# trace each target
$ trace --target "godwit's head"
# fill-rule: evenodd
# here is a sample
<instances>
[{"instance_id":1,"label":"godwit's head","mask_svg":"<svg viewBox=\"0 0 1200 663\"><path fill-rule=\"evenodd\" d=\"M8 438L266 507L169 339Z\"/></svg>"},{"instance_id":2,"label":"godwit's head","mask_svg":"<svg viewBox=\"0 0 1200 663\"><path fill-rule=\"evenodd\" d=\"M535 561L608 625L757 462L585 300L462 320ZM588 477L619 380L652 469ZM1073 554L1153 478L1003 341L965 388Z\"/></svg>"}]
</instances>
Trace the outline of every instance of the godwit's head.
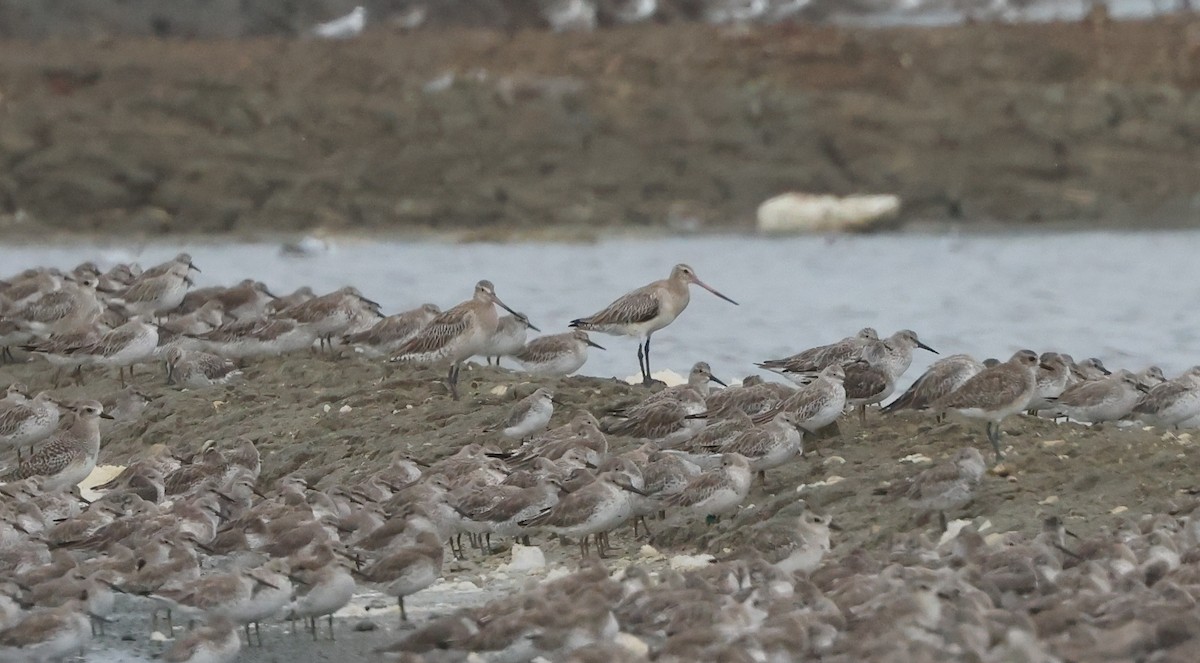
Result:
<instances>
[{"instance_id":1,"label":"godwit's head","mask_svg":"<svg viewBox=\"0 0 1200 663\"><path fill-rule=\"evenodd\" d=\"M489 280L481 280L476 284L474 294L474 299L480 301L494 304L499 306L511 314L520 318L524 317L519 314L501 301L495 293L494 285Z\"/></svg>"},{"instance_id":2,"label":"godwit's head","mask_svg":"<svg viewBox=\"0 0 1200 663\"><path fill-rule=\"evenodd\" d=\"M697 277L694 270L689 265L683 264L678 264L673 269L670 278L670 280L687 284L695 284L707 290L720 298L733 304L737 305L737 302L719 292L702 281Z\"/></svg>"},{"instance_id":3,"label":"godwit's head","mask_svg":"<svg viewBox=\"0 0 1200 663\"><path fill-rule=\"evenodd\" d=\"M586 345L603 350L607 349L593 341L592 341L586 331L577 329L571 334L575 339L586 344Z\"/></svg>"}]
</instances>

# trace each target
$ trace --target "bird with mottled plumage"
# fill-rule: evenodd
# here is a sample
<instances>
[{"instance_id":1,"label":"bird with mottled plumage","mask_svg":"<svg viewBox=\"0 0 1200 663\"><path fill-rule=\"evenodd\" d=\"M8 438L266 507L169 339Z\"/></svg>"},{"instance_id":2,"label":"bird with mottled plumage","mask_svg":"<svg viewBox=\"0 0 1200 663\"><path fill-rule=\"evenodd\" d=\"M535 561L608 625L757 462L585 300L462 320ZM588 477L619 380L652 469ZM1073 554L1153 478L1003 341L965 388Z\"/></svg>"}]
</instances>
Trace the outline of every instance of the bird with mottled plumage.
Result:
<instances>
[{"instance_id":1,"label":"bird with mottled plumage","mask_svg":"<svg viewBox=\"0 0 1200 663\"><path fill-rule=\"evenodd\" d=\"M880 340L875 329L867 327L860 330L855 336L847 337L835 343L814 347L783 359L769 360L756 364L761 368L777 373L795 381L802 386L807 383L811 374L817 373L833 365L844 365L859 358L862 350L868 342Z\"/></svg>"},{"instance_id":2,"label":"bird with mottled plumage","mask_svg":"<svg viewBox=\"0 0 1200 663\"><path fill-rule=\"evenodd\" d=\"M0 479L6 483L36 476L44 478L43 489L49 491L70 489L89 475L95 467L100 447L99 418L111 416L105 414L99 401L87 400L76 403L72 410L75 416L70 425L57 431L43 442L33 454L20 463L18 467Z\"/></svg>"},{"instance_id":3,"label":"bird with mottled plumage","mask_svg":"<svg viewBox=\"0 0 1200 663\"><path fill-rule=\"evenodd\" d=\"M1066 389L1069 385L1070 375L1070 366L1061 354L1050 352L1041 354L1037 378L1037 388L1034 396L1029 405L1029 409L1032 413L1049 408L1053 403Z\"/></svg>"},{"instance_id":4,"label":"bird with mottled plumage","mask_svg":"<svg viewBox=\"0 0 1200 663\"><path fill-rule=\"evenodd\" d=\"M231 383L241 377L242 372L233 361L206 352L185 350L178 347L173 347L168 350L165 359L167 370L167 383L177 385L184 388L199 389Z\"/></svg>"},{"instance_id":5,"label":"bird with mottled plumage","mask_svg":"<svg viewBox=\"0 0 1200 663\"><path fill-rule=\"evenodd\" d=\"M800 573L809 574L816 570L825 556L831 550L831 530L835 529L830 516L813 511L802 499L785 505L768 519L736 532L736 543L730 542L736 548L740 557L754 556L760 558L786 574Z\"/></svg>"},{"instance_id":6,"label":"bird with mottled plumage","mask_svg":"<svg viewBox=\"0 0 1200 663\"><path fill-rule=\"evenodd\" d=\"M961 449L948 461L925 470L900 486L904 496L915 509L923 513L937 511L943 532L946 528L945 512L965 506L972 501L974 490L986 470L986 462L977 449L969 447Z\"/></svg>"},{"instance_id":7,"label":"bird with mottled plumage","mask_svg":"<svg viewBox=\"0 0 1200 663\"><path fill-rule=\"evenodd\" d=\"M408 621L403 598L430 586L441 577L444 554L442 543L435 533L423 531L416 536L416 541L411 544L392 550L385 556L368 565L358 574L363 580L377 585L381 592L396 597L400 611L401 621Z\"/></svg>"},{"instance_id":8,"label":"bird with mottled plumage","mask_svg":"<svg viewBox=\"0 0 1200 663\"><path fill-rule=\"evenodd\" d=\"M479 353L486 358L489 366L495 358L495 363L498 367L502 358L508 356L512 356L520 352L525 346L528 329L539 332L538 328L530 323L527 317L522 313L517 313L499 318L496 331L489 338L485 348Z\"/></svg>"},{"instance_id":9,"label":"bird with mottled plumage","mask_svg":"<svg viewBox=\"0 0 1200 663\"><path fill-rule=\"evenodd\" d=\"M196 627L181 635L167 651L161 655L161 660L167 663L231 663L236 659L241 647L241 641L233 622L226 618L217 616L209 619L207 623Z\"/></svg>"},{"instance_id":10,"label":"bird with mottled plumage","mask_svg":"<svg viewBox=\"0 0 1200 663\"><path fill-rule=\"evenodd\" d=\"M752 477L749 461L738 453L729 453L722 456L721 466L696 476L682 490L662 501L663 507L668 510L667 524L676 526L695 519L703 520L710 517L719 517L736 510L749 494Z\"/></svg>"},{"instance_id":11,"label":"bird with mottled plumage","mask_svg":"<svg viewBox=\"0 0 1200 663\"><path fill-rule=\"evenodd\" d=\"M9 447L20 449L31 446L52 434L59 424L60 410L58 403L46 392L41 392L32 399L0 409L0 448Z\"/></svg>"},{"instance_id":12,"label":"bird with mottled plumage","mask_svg":"<svg viewBox=\"0 0 1200 663\"><path fill-rule=\"evenodd\" d=\"M803 454L803 434L796 426L797 415L785 410L779 410L774 415L770 422L744 431L724 444L711 450L721 453L737 453L748 460L750 470L757 472L760 479L765 481L765 472L786 463Z\"/></svg>"},{"instance_id":13,"label":"bird with mottled plumage","mask_svg":"<svg viewBox=\"0 0 1200 663\"><path fill-rule=\"evenodd\" d=\"M969 418L986 420L987 424L987 434L998 459L1004 457L999 445L1000 423L1008 416L1025 410L1036 393L1039 356L1031 350L1019 350L1008 361L986 369L971 378L958 389L932 403L930 407L938 412L953 411Z\"/></svg>"},{"instance_id":14,"label":"bird with mottled plumage","mask_svg":"<svg viewBox=\"0 0 1200 663\"><path fill-rule=\"evenodd\" d=\"M782 384L764 382L760 376L749 376L742 381L741 386L735 386L710 393L706 400L706 408L711 418L721 419L732 415L735 411L745 415L754 416L778 407L782 401L794 393L795 389Z\"/></svg>"},{"instance_id":15,"label":"bird with mottled plumage","mask_svg":"<svg viewBox=\"0 0 1200 663\"><path fill-rule=\"evenodd\" d=\"M1079 422L1094 423L1119 420L1129 415L1142 397L1149 389L1142 384L1138 377L1123 369L1103 379L1082 381L1068 388L1051 402L1049 409L1053 412Z\"/></svg>"},{"instance_id":16,"label":"bird with mottled plumage","mask_svg":"<svg viewBox=\"0 0 1200 663\"><path fill-rule=\"evenodd\" d=\"M0 661L20 663L41 663L47 661L63 660L67 657L79 654L91 636L91 623L87 615L86 593L56 608L40 609L33 611L16 624L0 631Z\"/></svg>"},{"instance_id":17,"label":"bird with mottled plumage","mask_svg":"<svg viewBox=\"0 0 1200 663\"><path fill-rule=\"evenodd\" d=\"M98 281L93 277L85 277L76 282L64 281L61 288L42 297L15 311L8 312L5 317L32 331L35 335L42 337L69 332L89 325L98 318L104 309L97 298L96 288Z\"/></svg>"},{"instance_id":18,"label":"bird with mottled plumage","mask_svg":"<svg viewBox=\"0 0 1200 663\"><path fill-rule=\"evenodd\" d=\"M937 361L918 378L906 392L883 408L883 412L890 413L908 409L917 410L925 408L934 401L954 391L984 369L983 364L967 354L957 354L948 356Z\"/></svg>"},{"instance_id":19,"label":"bird with mottled plumage","mask_svg":"<svg viewBox=\"0 0 1200 663\"><path fill-rule=\"evenodd\" d=\"M1132 412L1135 417L1150 425L1162 427L1172 427L1200 415L1200 366L1194 366L1180 376L1157 386L1141 397Z\"/></svg>"},{"instance_id":20,"label":"bird with mottled plumage","mask_svg":"<svg viewBox=\"0 0 1200 663\"><path fill-rule=\"evenodd\" d=\"M517 402L509 412L504 422L496 427L500 429L505 437L520 440L543 431L549 423L554 411L553 392L548 388L543 387L537 389L533 393Z\"/></svg>"},{"instance_id":21,"label":"bird with mottled plumage","mask_svg":"<svg viewBox=\"0 0 1200 663\"><path fill-rule=\"evenodd\" d=\"M773 418L776 410L787 411L795 415L794 421L799 428L809 432L815 432L833 423L844 411L847 400L847 392L845 387L846 371L841 365L834 364L824 368L814 381L796 391L773 410L769 410L752 418L757 424L765 423Z\"/></svg>"},{"instance_id":22,"label":"bird with mottled plumage","mask_svg":"<svg viewBox=\"0 0 1200 663\"><path fill-rule=\"evenodd\" d=\"M562 497L554 506L538 515L518 523L521 527L541 529L580 540L581 556L586 557L588 537L601 535L617 527L629 519L633 512L633 495L645 492L634 486L629 476L620 471L609 471L596 476L594 480ZM599 538L597 545L601 557L606 556Z\"/></svg>"},{"instance_id":23,"label":"bird with mottled plumage","mask_svg":"<svg viewBox=\"0 0 1200 663\"><path fill-rule=\"evenodd\" d=\"M513 357L524 371L532 375L555 376L564 376L569 375L580 369L588 359L588 346L604 350L603 346L593 342L585 331L577 329L566 333L538 337L530 341L520 350Z\"/></svg>"},{"instance_id":24,"label":"bird with mottled plumage","mask_svg":"<svg viewBox=\"0 0 1200 663\"><path fill-rule=\"evenodd\" d=\"M672 323L690 303L689 284L695 284L707 290L720 298L736 305L737 303L701 281L689 265L677 264L667 279L657 281L627 293L600 311L590 316L573 320L570 327L612 335L629 336L639 339L638 357L643 383L650 384L653 380L650 372L649 351L652 334Z\"/></svg>"},{"instance_id":25,"label":"bird with mottled plumage","mask_svg":"<svg viewBox=\"0 0 1200 663\"><path fill-rule=\"evenodd\" d=\"M84 363L105 367L118 367L121 386L125 386L124 372L127 367L132 379L134 366L153 359L158 346L158 331L156 326L147 323L135 315L124 324L103 334L96 342L71 349L66 353Z\"/></svg>"},{"instance_id":26,"label":"bird with mottled plumage","mask_svg":"<svg viewBox=\"0 0 1200 663\"><path fill-rule=\"evenodd\" d=\"M374 357L389 356L414 337L443 311L436 305L429 302L417 308L388 316L380 320L367 330L343 336L342 341L345 345L351 346L369 356Z\"/></svg>"},{"instance_id":27,"label":"bird with mottled plumage","mask_svg":"<svg viewBox=\"0 0 1200 663\"><path fill-rule=\"evenodd\" d=\"M692 438L705 427L705 414L695 413L684 403L676 400L661 400L644 406L640 406L625 413L616 415L615 420L607 421L603 431L610 434L649 440L658 440L663 447L672 447Z\"/></svg>"},{"instance_id":28,"label":"bird with mottled plumage","mask_svg":"<svg viewBox=\"0 0 1200 663\"><path fill-rule=\"evenodd\" d=\"M491 282L484 279L476 284L472 299L463 302L437 316L414 337L398 349L389 361L428 364L450 364L447 381L453 398L458 399L457 383L461 362L483 351L500 321L495 309L497 305L516 315L514 311L499 299Z\"/></svg>"},{"instance_id":29,"label":"bird with mottled plumage","mask_svg":"<svg viewBox=\"0 0 1200 663\"><path fill-rule=\"evenodd\" d=\"M378 303L365 297L358 289L352 286L347 286L333 292L306 301L278 312L275 317L292 320L319 339L321 348L332 347L332 337L366 330L383 318Z\"/></svg>"},{"instance_id":30,"label":"bird with mottled plumage","mask_svg":"<svg viewBox=\"0 0 1200 663\"><path fill-rule=\"evenodd\" d=\"M194 269L189 263L173 262L165 264L165 271L147 270L127 287L113 294L110 303L126 311L129 315L149 318L166 315L180 306L189 289L194 283L189 275L189 270Z\"/></svg>"}]
</instances>

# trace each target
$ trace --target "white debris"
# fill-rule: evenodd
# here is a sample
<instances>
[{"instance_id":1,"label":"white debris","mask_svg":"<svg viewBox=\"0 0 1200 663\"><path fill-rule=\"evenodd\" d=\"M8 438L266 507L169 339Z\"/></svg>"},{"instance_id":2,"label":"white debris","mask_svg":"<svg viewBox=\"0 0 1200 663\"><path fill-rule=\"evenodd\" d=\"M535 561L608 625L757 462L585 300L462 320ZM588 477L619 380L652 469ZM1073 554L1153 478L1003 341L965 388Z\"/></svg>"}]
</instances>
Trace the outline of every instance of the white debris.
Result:
<instances>
[{"instance_id":1,"label":"white debris","mask_svg":"<svg viewBox=\"0 0 1200 663\"><path fill-rule=\"evenodd\" d=\"M951 541L957 538L961 531L967 526L971 524L971 520L961 519L956 519L947 523L947 528L938 541L938 546L942 546Z\"/></svg>"},{"instance_id":2,"label":"white debris","mask_svg":"<svg viewBox=\"0 0 1200 663\"><path fill-rule=\"evenodd\" d=\"M827 458L821 463L826 466L831 465L838 464L838 465L847 463L843 457L834 455Z\"/></svg>"},{"instance_id":3,"label":"white debris","mask_svg":"<svg viewBox=\"0 0 1200 663\"><path fill-rule=\"evenodd\" d=\"M91 473L79 484L80 492L82 498L90 502L95 500L102 496L102 493L95 492L94 488L113 479L127 468L123 465L100 465L95 467Z\"/></svg>"},{"instance_id":4,"label":"white debris","mask_svg":"<svg viewBox=\"0 0 1200 663\"><path fill-rule=\"evenodd\" d=\"M150 636L150 640L156 642L167 642L173 639L166 636L166 635L158 631L153 631Z\"/></svg>"},{"instance_id":5,"label":"white debris","mask_svg":"<svg viewBox=\"0 0 1200 663\"><path fill-rule=\"evenodd\" d=\"M651 377L664 383L669 387L681 385L687 382L686 378L673 370L667 369L662 371L652 372ZM624 382L633 385L642 384L642 375L631 376L625 377Z\"/></svg>"},{"instance_id":6,"label":"white debris","mask_svg":"<svg viewBox=\"0 0 1200 663\"><path fill-rule=\"evenodd\" d=\"M555 580L571 575L572 571L569 570L563 567L554 567L549 570L544 579L545 582L549 582Z\"/></svg>"},{"instance_id":7,"label":"white debris","mask_svg":"<svg viewBox=\"0 0 1200 663\"><path fill-rule=\"evenodd\" d=\"M649 646L639 638L631 634L620 632L614 637L614 643L630 652L637 657L644 658L648 656L649 650Z\"/></svg>"},{"instance_id":8,"label":"white debris","mask_svg":"<svg viewBox=\"0 0 1200 663\"><path fill-rule=\"evenodd\" d=\"M338 410L340 414L346 414L352 411L352 407L349 405L344 405Z\"/></svg>"},{"instance_id":9,"label":"white debris","mask_svg":"<svg viewBox=\"0 0 1200 663\"><path fill-rule=\"evenodd\" d=\"M312 35L327 39L348 39L358 35L365 29L366 15L365 7L357 6L349 14L325 23L321 23L312 29Z\"/></svg>"},{"instance_id":10,"label":"white debris","mask_svg":"<svg viewBox=\"0 0 1200 663\"><path fill-rule=\"evenodd\" d=\"M489 393L496 396L503 396L507 393L508 389L507 385L499 385L491 389Z\"/></svg>"},{"instance_id":11,"label":"white debris","mask_svg":"<svg viewBox=\"0 0 1200 663\"><path fill-rule=\"evenodd\" d=\"M652 546L644 543L639 550L639 556L648 559L654 559L663 557L662 553Z\"/></svg>"},{"instance_id":12,"label":"white debris","mask_svg":"<svg viewBox=\"0 0 1200 663\"><path fill-rule=\"evenodd\" d=\"M331 405L327 403L322 406L323 413L329 413L332 409Z\"/></svg>"},{"instance_id":13,"label":"white debris","mask_svg":"<svg viewBox=\"0 0 1200 663\"><path fill-rule=\"evenodd\" d=\"M776 234L791 234L865 229L878 222L896 217L899 212L901 201L896 195L855 195L844 197L798 193L786 193L770 199L761 204L757 211L757 225L760 232Z\"/></svg>"},{"instance_id":14,"label":"white debris","mask_svg":"<svg viewBox=\"0 0 1200 663\"><path fill-rule=\"evenodd\" d=\"M1128 507L1121 505L1123 506L1118 506L1114 508L1110 511L1110 514L1115 515L1128 511Z\"/></svg>"},{"instance_id":15,"label":"white debris","mask_svg":"<svg viewBox=\"0 0 1200 663\"><path fill-rule=\"evenodd\" d=\"M711 555L707 554L691 555L681 554L670 558L669 563L670 568L677 570L686 570L707 567L716 559Z\"/></svg>"},{"instance_id":16,"label":"white debris","mask_svg":"<svg viewBox=\"0 0 1200 663\"><path fill-rule=\"evenodd\" d=\"M542 550L536 546L526 546L514 543L511 550L511 561L499 567L502 571L513 572L528 572L546 568L546 559Z\"/></svg>"},{"instance_id":17,"label":"white debris","mask_svg":"<svg viewBox=\"0 0 1200 663\"><path fill-rule=\"evenodd\" d=\"M439 590L453 592L471 592L480 591L480 588L472 582L465 580L457 581L443 581L437 584Z\"/></svg>"},{"instance_id":18,"label":"white debris","mask_svg":"<svg viewBox=\"0 0 1200 663\"><path fill-rule=\"evenodd\" d=\"M927 463L932 462L931 458L920 453L914 453L900 459L899 462L904 463L911 463L915 464L920 463Z\"/></svg>"}]
</instances>

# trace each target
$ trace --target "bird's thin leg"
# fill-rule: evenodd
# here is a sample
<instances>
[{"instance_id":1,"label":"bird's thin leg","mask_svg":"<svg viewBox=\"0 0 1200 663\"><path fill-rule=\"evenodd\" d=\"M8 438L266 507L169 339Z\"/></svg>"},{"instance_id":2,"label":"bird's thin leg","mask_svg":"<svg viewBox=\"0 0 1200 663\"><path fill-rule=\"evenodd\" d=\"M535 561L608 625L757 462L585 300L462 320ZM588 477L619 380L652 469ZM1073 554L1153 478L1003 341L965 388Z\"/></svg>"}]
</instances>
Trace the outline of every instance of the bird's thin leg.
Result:
<instances>
[{"instance_id":1,"label":"bird's thin leg","mask_svg":"<svg viewBox=\"0 0 1200 663\"><path fill-rule=\"evenodd\" d=\"M402 595L398 597L398 604L400 609L401 615L401 619L402 623L408 621L408 620L404 603L403 597Z\"/></svg>"},{"instance_id":2,"label":"bird's thin leg","mask_svg":"<svg viewBox=\"0 0 1200 663\"><path fill-rule=\"evenodd\" d=\"M644 383L648 385L652 383L650 360L650 345L651 337L648 335L645 342L645 372Z\"/></svg>"},{"instance_id":3,"label":"bird's thin leg","mask_svg":"<svg viewBox=\"0 0 1200 663\"><path fill-rule=\"evenodd\" d=\"M647 379L647 374L644 361L644 356L643 345L639 340L637 355L639 363L639 370L644 384Z\"/></svg>"},{"instance_id":4,"label":"bird's thin leg","mask_svg":"<svg viewBox=\"0 0 1200 663\"><path fill-rule=\"evenodd\" d=\"M335 638L333 624L333 614L331 613L327 616L330 639L331 641L335 641Z\"/></svg>"},{"instance_id":5,"label":"bird's thin leg","mask_svg":"<svg viewBox=\"0 0 1200 663\"><path fill-rule=\"evenodd\" d=\"M448 377L448 382L453 400L459 400L459 396L457 388L458 370L458 364L452 364Z\"/></svg>"},{"instance_id":6,"label":"bird's thin leg","mask_svg":"<svg viewBox=\"0 0 1200 663\"><path fill-rule=\"evenodd\" d=\"M1003 454L1000 448L1000 425L989 421L987 429L989 441L991 442L998 461L1003 458Z\"/></svg>"}]
</instances>

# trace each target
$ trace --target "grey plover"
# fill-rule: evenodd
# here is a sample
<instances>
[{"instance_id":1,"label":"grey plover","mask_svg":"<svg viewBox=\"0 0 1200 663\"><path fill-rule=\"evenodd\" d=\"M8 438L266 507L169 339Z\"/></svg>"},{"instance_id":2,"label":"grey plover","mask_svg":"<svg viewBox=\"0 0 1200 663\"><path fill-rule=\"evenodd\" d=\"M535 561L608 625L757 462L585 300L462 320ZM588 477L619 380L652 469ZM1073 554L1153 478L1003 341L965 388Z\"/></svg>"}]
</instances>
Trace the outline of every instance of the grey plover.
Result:
<instances>
[{"instance_id":1,"label":"grey plover","mask_svg":"<svg viewBox=\"0 0 1200 663\"><path fill-rule=\"evenodd\" d=\"M652 380L650 366L650 341L653 334L671 324L682 312L690 302L689 284L698 285L724 300L736 305L737 303L701 281L691 267L685 264L677 264L668 278L654 282L625 294L600 311L590 316L573 320L569 326L589 331L620 336L629 336L639 339L638 357L643 383L650 384Z\"/></svg>"},{"instance_id":2,"label":"grey plover","mask_svg":"<svg viewBox=\"0 0 1200 663\"><path fill-rule=\"evenodd\" d=\"M44 439L53 433L59 424L60 414L59 404L46 392L41 392L32 399L0 409L0 448L7 446L15 448L19 451Z\"/></svg>"},{"instance_id":3,"label":"grey plover","mask_svg":"<svg viewBox=\"0 0 1200 663\"><path fill-rule=\"evenodd\" d=\"M984 370L967 381L962 387L932 403L931 407L937 411L954 411L965 417L986 420L988 438L998 459L1003 457L999 442L1001 422L1008 416L1025 410L1036 393L1037 381L1038 355L1030 350L1019 350L1006 362Z\"/></svg>"},{"instance_id":4,"label":"grey plover","mask_svg":"<svg viewBox=\"0 0 1200 663\"><path fill-rule=\"evenodd\" d=\"M76 403L72 409L75 415L70 425L57 431L40 444L37 450L1 479L6 483L36 476L44 478L43 488L48 491L71 489L89 475L95 467L100 446L99 419L112 417L104 413L102 405L98 401L86 400Z\"/></svg>"}]
</instances>

